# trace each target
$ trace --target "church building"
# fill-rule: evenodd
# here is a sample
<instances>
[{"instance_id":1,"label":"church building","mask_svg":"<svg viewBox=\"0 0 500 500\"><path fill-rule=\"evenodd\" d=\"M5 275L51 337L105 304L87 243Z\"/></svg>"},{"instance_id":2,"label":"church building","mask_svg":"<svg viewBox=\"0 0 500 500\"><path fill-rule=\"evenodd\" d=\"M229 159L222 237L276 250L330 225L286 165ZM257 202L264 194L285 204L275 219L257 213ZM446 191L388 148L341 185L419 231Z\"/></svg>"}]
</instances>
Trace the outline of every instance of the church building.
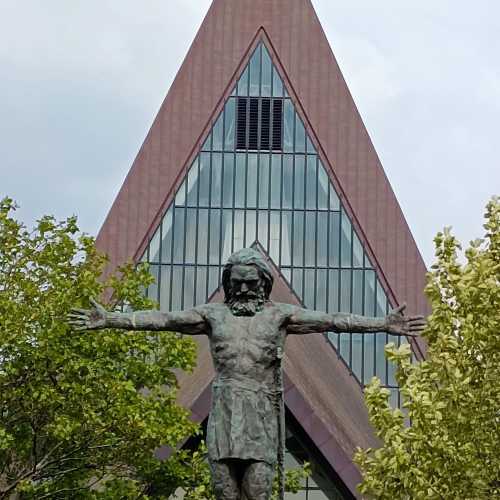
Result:
<instances>
[{"instance_id":1,"label":"church building","mask_svg":"<svg viewBox=\"0 0 500 500\"><path fill-rule=\"evenodd\" d=\"M327 312L346 312L382 317L392 308L407 301L409 314L427 314L429 307L423 294L426 268L310 0L214 0L134 162L97 238L98 248L110 256L109 271L128 260L148 262L156 281L147 291L148 296L158 301L163 311L184 309L210 301L222 301L221 273L229 254L244 247L253 246L265 254L276 276L272 299ZM284 363L287 430L287 468L308 460L314 471L296 498L311 500L356 498L360 474L352 459L356 447L377 446L363 400L363 386L376 374L389 389L394 407L401 403L392 365L384 358L384 344L401 341L382 332L370 334L333 334L288 338ZM198 366L192 375L180 375L180 402L191 410L195 419L204 423L210 409L213 372L207 339L198 339ZM411 341L416 360L422 358L424 346Z\"/></svg>"}]
</instances>

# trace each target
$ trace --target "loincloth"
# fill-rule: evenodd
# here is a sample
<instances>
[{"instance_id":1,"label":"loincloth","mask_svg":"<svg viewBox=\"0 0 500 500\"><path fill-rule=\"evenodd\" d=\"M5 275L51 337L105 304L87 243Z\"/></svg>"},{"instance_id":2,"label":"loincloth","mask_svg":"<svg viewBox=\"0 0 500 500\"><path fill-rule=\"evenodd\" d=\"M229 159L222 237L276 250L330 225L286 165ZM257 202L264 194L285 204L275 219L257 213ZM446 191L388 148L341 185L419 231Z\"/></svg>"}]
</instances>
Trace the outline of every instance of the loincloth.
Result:
<instances>
[{"instance_id":1,"label":"loincloth","mask_svg":"<svg viewBox=\"0 0 500 500\"><path fill-rule=\"evenodd\" d=\"M211 412L209 417L207 433L207 443L210 460L218 460L233 458L262 461L273 465L277 462L278 442L278 429L279 403L281 396L281 391L273 391L254 382L228 379L215 381L212 387L213 399Z\"/></svg>"}]
</instances>

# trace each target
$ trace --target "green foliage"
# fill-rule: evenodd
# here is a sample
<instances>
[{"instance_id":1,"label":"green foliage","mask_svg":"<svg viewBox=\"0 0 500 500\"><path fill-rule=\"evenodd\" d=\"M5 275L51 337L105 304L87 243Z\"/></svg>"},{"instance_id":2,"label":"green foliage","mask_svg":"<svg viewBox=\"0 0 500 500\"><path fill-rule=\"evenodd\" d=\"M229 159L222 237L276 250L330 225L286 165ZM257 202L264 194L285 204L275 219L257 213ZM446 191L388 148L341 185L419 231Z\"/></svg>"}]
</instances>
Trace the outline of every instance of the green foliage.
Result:
<instances>
[{"instance_id":1,"label":"green foliage","mask_svg":"<svg viewBox=\"0 0 500 500\"><path fill-rule=\"evenodd\" d=\"M373 498L422 499L469 499L474 500L500 498L500 203L497 197L487 205L484 240L473 241L467 251L465 264L460 264L457 255L460 245L447 228L435 238L437 262L432 267L426 292L431 302L433 311L424 334L428 347L425 361L412 365L408 345L397 349L392 345L386 346L386 356L397 364L397 380L402 392L405 415L399 410L390 408L388 401L388 390L381 388L380 381L375 378L367 388L365 395L371 421L383 445L377 450L359 450L355 457L363 472L362 493Z\"/></svg>"},{"instance_id":2,"label":"green foliage","mask_svg":"<svg viewBox=\"0 0 500 500\"><path fill-rule=\"evenodd\" d=\"M178 368L189 371L194 368L196 348L193 340L170 333L127 332L111 330L76 332L67 324L66 316L72 307L89 308L88 297L110 296L109 305L128 304L134 309L152 309L156 304L144 297L143 290L153 279L145 266L126 265L104 283L99 278L107 260L95 250L94 239L79 232L75 217L58 223L53 217L43 217L31 232L12 216L15 206L11 199L0 200L0 500L16 495L24 499L166 499L181 487L186 500L214 499L204 443L195 451L179 450L162 462L153 453L160 443L175 449L179 442L199 431L198 426L190 421L188 412L175 403L177 382L171 368ZM301 479L309 472L306 468L287 472L286 491L297 491Z\"/></svg>"},{"instance_id":3,"label":"green foliage","mask_svg":"<svg viewBox=\"0 0 500 500\"><path fill-rule=\"evenodd\" d=\"M152 338L148 332L124 332L111 330L76 332L67 324L66 316L71 307L89 307L88 297L99 297L107 289L111 304L127 303L136 309L150 309L155 305L143 296L142 290L152 279L146 267L135 269L129 265L120 269L120 277L113 277L105 283L99 281L106 260L95 251L93 239L79 232L75 217L57 223L53 217L42 217L31 232L13 218L14 203L9 199L0 200L0 498L9 498L10 494L21 493L23 498L138 498L148 489L147 474L162 464L152 454L160 443L174 448L179 442L197 431L197 426L190 421L188 412L176 404L176 379L171 368L191 370L195 362L195 343L167 332Z\"/></svg>"}]
</instances>

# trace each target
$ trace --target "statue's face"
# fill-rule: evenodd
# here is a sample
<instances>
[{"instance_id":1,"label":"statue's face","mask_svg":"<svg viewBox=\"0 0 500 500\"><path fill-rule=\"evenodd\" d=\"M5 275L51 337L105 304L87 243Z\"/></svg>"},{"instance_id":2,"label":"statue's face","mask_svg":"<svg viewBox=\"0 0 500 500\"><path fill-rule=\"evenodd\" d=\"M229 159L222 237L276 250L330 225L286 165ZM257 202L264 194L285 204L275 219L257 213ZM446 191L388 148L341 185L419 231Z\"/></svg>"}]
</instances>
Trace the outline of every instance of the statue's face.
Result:
<instances>
[{"instance_id":1,"label":"statue's face","mask_svg":"<svg viewBox=\"0 0 500 500\"><path fill-rule=\"evenodd\" d=\"M254 266L248 265L234 265L231 271L230 281L232 296L233 300L243 301L250 300L257 297L259 295L262 288L263 282L258 271Z\"/></svg>"}]
</instances>

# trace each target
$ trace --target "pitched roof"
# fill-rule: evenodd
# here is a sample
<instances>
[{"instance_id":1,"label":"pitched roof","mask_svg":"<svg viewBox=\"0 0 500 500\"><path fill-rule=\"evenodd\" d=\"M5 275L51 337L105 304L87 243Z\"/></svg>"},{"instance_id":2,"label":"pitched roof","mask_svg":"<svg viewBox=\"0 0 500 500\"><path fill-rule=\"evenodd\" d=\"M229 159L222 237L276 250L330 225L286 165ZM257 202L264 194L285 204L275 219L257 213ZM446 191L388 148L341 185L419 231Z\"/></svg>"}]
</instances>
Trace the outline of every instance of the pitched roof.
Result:
<instances>
[{"instance_id":1,"label":"pitched roof","mask_svg":"<svg viewBox=\"0 0 500 500\"><path fill-rule=\"evenodd\" d=\"M423 293L426 269L411 233L312 6L310 0L214 0L106 219L97 239L98 247L110 256L110 269L140 253L143 249L169 203L192 158L199 148L214 116L229 93L238 73L245 65L254 41L263 29L273 50L273 62L283 70L286 85L294 90L293 99L297 108L302 110L308 131L316 140L319 151L361 237L373 260L392 303L407 302L409 312L428 312L428 306Z\"/></svg>"}]
</instances>

